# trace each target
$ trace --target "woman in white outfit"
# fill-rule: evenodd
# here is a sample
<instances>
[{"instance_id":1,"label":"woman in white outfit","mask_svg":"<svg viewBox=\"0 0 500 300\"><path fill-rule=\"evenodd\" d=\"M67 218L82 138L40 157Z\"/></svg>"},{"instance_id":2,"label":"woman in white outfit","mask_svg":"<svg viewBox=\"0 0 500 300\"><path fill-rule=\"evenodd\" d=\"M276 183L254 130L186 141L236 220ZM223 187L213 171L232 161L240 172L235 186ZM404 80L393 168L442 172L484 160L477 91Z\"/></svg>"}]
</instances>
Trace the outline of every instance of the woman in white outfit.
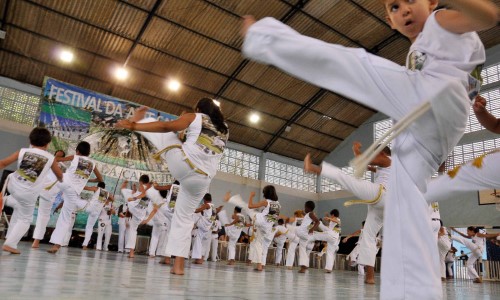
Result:
<instances>
[{"instance_id":1,"label":"woman in white outfit","mask_svg":"<svg viewBox=\"0 0 500 300\"><path fill-rule=\"evenodd\" d=\"M482 279L477 273L474 267L474 263L480 258L481 258L484 250L485 242L485 238L490 238L498 236L498 234L484 234L479 232L479 228L471 226L467 227L467 235L464 234L458 231L453 227L449 227L455 232L461 236L452 235L452 239L464 245L471 250L469 258L467 261L467 268L469 277L473 280L474 283L482 283Z\"/></svg>"},{"instance_id":2,"label":"woman in white outfit","mask_svg":"<svg viewBox=\"0 0 500 300\"><path fill-rule=\"evenodd\" d=\"M255 223L255 238L254 242L256 251L254 256L252 262L257 264L256 270L261 272L266 264L268 249L274 237L274 232L272 231L274 224L279 220L281 206L278 201L278 197L274 186L270 185L264 187L263 194L264 199L256 203L253 203L253 199L256 193L252 191L250 194L248 208L251 209L256 209L262 207L265 209L261 212L256 214Z\"/></svg>"},{"instance_id":3,"label":"woman in white outfit","mask_svg":"<svg viewBox=\"0 0 500 300\"><path fill-rule=\"evenodd\" d=\"M191 240L190 232L193 226L193 220L192 216L197 207L199 201L208 190L211 179L215 176L219 162L222 157L228 138L228 128L219 107L210 98L201 98L195 108L195 113L188 113L181 116L176 120L165 122L151 118L143 119L147 112L147 108L139 108L130 120L120 120L115 127L139 132L159 149L163 149L160 154L167 162L170 172L180 183L181 187L172 222L172 227L167 244L167 252L176 257L171 274L184 275L184 261L189 255ZM186 141L182 142L174 132L186 130Z\"/></svg>"}]
</instances>

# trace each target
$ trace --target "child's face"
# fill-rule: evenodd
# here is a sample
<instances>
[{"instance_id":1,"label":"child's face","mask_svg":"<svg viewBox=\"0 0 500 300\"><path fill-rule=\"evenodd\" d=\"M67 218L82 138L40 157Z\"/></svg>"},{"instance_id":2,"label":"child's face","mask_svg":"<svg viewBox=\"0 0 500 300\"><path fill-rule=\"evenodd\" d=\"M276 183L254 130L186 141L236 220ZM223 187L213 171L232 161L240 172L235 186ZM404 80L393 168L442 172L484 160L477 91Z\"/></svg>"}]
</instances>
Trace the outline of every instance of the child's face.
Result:
<instances>
[{"instance_id":1,"label":"child's face","mask_svg":"<svg viewBox=\"0 0 500 300\"><path fill-rule=\"evenodd\" d=\"M428 17L437 6L439 0L385 0L384 4L387 14L386 18L391 28L396 30L408 38L413 42L422 30Z\"/></svg>"}]
</instances>

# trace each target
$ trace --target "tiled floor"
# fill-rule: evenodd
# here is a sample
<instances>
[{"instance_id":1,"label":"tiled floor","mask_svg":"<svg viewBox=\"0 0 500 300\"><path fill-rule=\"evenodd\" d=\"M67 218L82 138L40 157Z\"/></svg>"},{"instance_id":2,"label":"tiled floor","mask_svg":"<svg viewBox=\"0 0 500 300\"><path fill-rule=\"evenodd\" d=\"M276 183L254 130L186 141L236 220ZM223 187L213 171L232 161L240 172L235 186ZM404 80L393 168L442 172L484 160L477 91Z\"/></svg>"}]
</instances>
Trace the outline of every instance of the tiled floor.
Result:
<instances>
[{"instance_id":1,"label":"tiled floor","mask_svg":"<svg viewBox=\"0 0 500 300\"><path fill-rule=\"evenodd\" d=\"M280 268L270 267L263 273L256 272L246 265L226 266L224 262L210 263L200 266L187 264L186 276L174 276L169 273L169 267L158 264L158 259L150 259L143 255L131 260L124 255L113 252L83 251L76 248L64 248L55 256L47 253L48 245L43 245L37 250L31 250L28 242L20 242L21 255L10 255L4 251L0 257L0 299L84 299L89 300L112 299L260 299L379 299L379 286L365 286L361 277L350 271L336 271L330 275L318 270L310 270L306 275ZM500 299L500 283L492 283L486 282L481 285L462 280L448 282L442 287L447 299Z\"/></svg>"}]
</instances>

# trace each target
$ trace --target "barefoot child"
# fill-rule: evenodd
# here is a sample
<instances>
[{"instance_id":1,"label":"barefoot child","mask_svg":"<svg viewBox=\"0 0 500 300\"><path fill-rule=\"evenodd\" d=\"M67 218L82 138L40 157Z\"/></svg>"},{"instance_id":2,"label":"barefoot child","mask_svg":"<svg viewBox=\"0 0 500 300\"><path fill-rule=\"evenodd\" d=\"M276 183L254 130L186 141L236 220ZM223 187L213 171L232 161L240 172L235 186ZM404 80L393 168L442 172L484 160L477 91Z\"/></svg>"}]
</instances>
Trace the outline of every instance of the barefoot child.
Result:
<instances>
[{"instance_id":1,"label":"barefoot child","mask_svg":"<svg viewBox=\"0 0 500 300\"><path fill-rule=\"evenodd\" d=\"M45 178L52 169L58 181L62 181L63 174L52 154L46 151L51 141L51 134L47 129L38 127L32 130L29 136L30 148L22 148L4 159L0 161L0 170L17 161L17 170L13 173L9 175L6 183L7 189L10 193L9 197L15 203L12 218L16 222L11 222L7 238L2 248L2 250L15 254L21 254L17 247L18 243L28 230L32 220L37 198L44 187Z\"/></svg>"}]
</instances>

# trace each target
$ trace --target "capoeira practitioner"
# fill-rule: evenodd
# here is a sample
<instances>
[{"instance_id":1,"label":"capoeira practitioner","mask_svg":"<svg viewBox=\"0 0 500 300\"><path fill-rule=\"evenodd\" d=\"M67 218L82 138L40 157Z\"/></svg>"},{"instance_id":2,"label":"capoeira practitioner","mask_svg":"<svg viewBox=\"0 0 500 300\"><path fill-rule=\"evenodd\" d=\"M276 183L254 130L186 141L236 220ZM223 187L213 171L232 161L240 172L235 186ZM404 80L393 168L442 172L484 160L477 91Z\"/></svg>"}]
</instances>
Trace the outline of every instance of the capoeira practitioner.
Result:
<instances>
[{"instance_id":1,"label":"capoeira practitioner","mask_svg":"<svg viewBox=\"0 0 500 300\"><path fill-rule=\"evenodd\" d=\"M50 243L54 244L52 248L47 252L55 254L63 243L65 236L69 229L71 222L71 213L84 208L90 203L80 198L80 193L85 189L88 182L103 182L102 177L95 165L94 161L89 158L90 150L90 143L83 141L76 146L76 154L59 159L59 161L71 161L70 165L64 174L63 183L59 184L62 191L64 200L62 208L54 230L51 236ZM97 178L89 179L93 172Z\"/></svg>"},{"instance_id":2,"label":"capoeira practitioner","mask_svg":"<svg viewBox=\"0 0 500 300\"><path fill-rule=\"evenodd\" d=\"M138 131L159 149L163 149L161 154L168 164L171 175L179 180L181 187L177 201L167 245L167 252L176 257L171 273L179 275L184 275L184 261L189 255L191 240L190 232L193 227L193 221L192 216L197 207L199 201L208 190L211 179L215 176L219 162L228 139L228 128L224 121L224 118L218 106L210 98L204 98L198 101L194 113L183 114L177 120L164 122L158 121L152 118L141 120L145 115L148 108L138 109L131 120L122 120L117 123L116 127ZM181 131L186 129L186 140L184 144L172 131Z\"/></svg>"},{"instance_id":3,"label":"capoeira practitioner","mask_svg":"<svg viewBox=\"0 0 500 300\"><path fill-rule=\"evenodd\" d=\"M312 249L314 240L313 238L314 232L320 223L319 219L318 219L313 211L315 209L315 205L313 201L307 201L305 204L305 215L301 225L297 228L296 233L299 238L299 265L301 268L298 273L305 273L309 266L309 260L310 252Z\"/></svg>"},{"instance_id":4,"label":"capoeira practitioner","mask_svg":"<svg viewBox=\"0 0 500 300\"><path fill-rule=\"evenodd\" d=\"M366 274L365 283L370 284L375 284L375 273L374 269L377 251L376 242L376 236L382 227L383 221L386 192L386 188L388 184L391 162L391 151L389 147L385 147L369 164L368 169L373 172L375 177L373 183L368 181L355 178L355 177L344 174L341 169L325 162L320 166L313 165L309 155L307 155L304 161L304 167L307 172L311 172L332 179L351 192L360 199L367 199L365 200L354 200L346 202L345 206L356 204L368 204L368 211L366 221L363 232L363 237L358 241L359 247L355 250L359 251L359 256L357 260L358 265L366 266ZM353 142L353 151L355 156L361 155L361 144L358 142ZM364 270L360 273L364 274Z\"/></svg>"},{"instance_id":5,"label":"capoeira practitioner","mask_svg":"<svg viewBox=\"0 0 500 300\"><path fill-rule=\"evenodd\" d=\"M341 221L339 217L339 212L337 209L333 209L330 213L330 217L325 217L322 219L329 221L327 228L322 222L320 222L319 229L323 230L323 232L328 234L327 238L322 239L327 242L325 270L326 273L331 273L335 262L335 258L339 243L340 243ZM320 233L315 233L317 237Z\"/></svg>"},{"instance_id":6,"label":"capoeira practitioner","mask_svg":"<svg viewBox=\"0 0 500 300\"><path fill-rule=\"evenodd\" d=\"M365 224L365 220L364 222L363 220L361 229L360 229L344 238L341 242L345 243L351 238L355 236L359 236L359 238L354 249L353 249L347 257L347 258L350 262L350 265L353 267L357 265L358 271L358 275L360 275L364 276L365 274L365 266L359 262L360 246L362 241L364 237L363 235Z\"/></svg>"},{"instance_id":7,"label":"capoeira practitioner","mask_svg":"<svg viewBox=\"0 0 500 300\"><path fill-rule=\"evenodd\" d=\"M109 244L112 233L112 216L115 212L113 205L113 200L111 197L105 204L101 211L98 222L98 233L96 246L96 250L102 251L100 250L108 251ZM104 241L104 246L103 243L103 235L105 236ZM106 195L113 197L109 193Z\"/></svg>"},{"instance_id":8,"label":"capoeira practitioner","mask_svg":"<svg viewBox=\"0 0 500 300\"><path fill-rule=\"evenodd\" d=\"M196 238L195 238L192 251L192 259L195 259L194 264L202 264L204 260L204 255L209 242L211 237L211 229L212 223L215 219L216 214L214 205L212 203L212 199L211 194L206 193L203 198L204 203L200 207L195 210L195 213L199 213L200 215L197 222L196 221L197 231Z\"/></svg>"},{"instance_id":9,"label":"capoeira practitioner","mask_svg":"<svg viewBox=\"0 0 500 300\"><path fill-rule=\"evenodd\" d=\"M443 225L442 221L440 219L440 229L438 233L438 247L440 258L441 275L441 279L442 281L446 281L447 276L446 275L446 257L451 248L451 242L450 237L446 229Z\"/></svg>"},{"instance_id":10,"label":"capoeira practitioner","mask_svg":"<svg viewBox=\"0 0 500 300\"><path fill-rule=\"evenodd\" d=\"M168 230L169 222L164 214L159 212L162 206L166 205L166 199L165 199L167 195L165 190L159 191L155 189L149 188L146 194L152 201L149 202L149 208L148 206L149 215L145 220L140 223L144 224L148 224L152 221L152 229L151 238L149 246L149 257L153 259L156 255L161 256L165 256L166 247L166 243L168 238ZM151 194L157 193L156 197Z\"/></svg>"},{"instance_id":11,"label":"capoeira practitioner","mask_svg":"<svg viewBox=\"0 0 500 300\"><path fill-rule=\"evenodd\" d=\"M222 229L222 225L220 220L219 219L219 214L217 214L214 221L212 222L211 229L211 233L205 252L204 257L207 261L211 252L211 259L212 263L217 261L217 256L219 231Z\"/></svg>"},{"instance_id":12,"label":"capoeira practitioner","mask_svg":"<svg viewBox=\"0 0 500 300\"><path fill-rule=\"evenodd\" d=\"M165 204L159 208L159 213L163 214L166 218L167 226L166 240L164 241L165 245L164 254L166 260L159 262L163 264L170 265L171 261L171 254L167 251L167 247L166 247L170 233L171 229L172 219L174 212L180 188L179 182L176 180L170 187L168 191ZM168 187L161 187L155 184L155 190L159 190L160 194ZM151 188L150 191L154 191Z\"/></svg>"},{"instance_id":13,"label":"capoeira practitioner","mask_svg":"<svg viewBox=\"0 0 500 300\"><path fill-rule=\"evenodd\" d=\"M119 229L118 246L118 250L119 254L124 252L125 242L127 235L127 207L127 203L120 205L118 209L118 223Z\"/></svg>"},{"instance_id":14,"label":"capoeira practitioner","mask_svg":"<svg viewBox=\"0 0 500 300\"><path fill-rule=\"evenodd\" d=\"M229 239L227 248L228 250L228 265L235 265L235 260L236 246L237 242L240 237L243 228L246 226L245 217L241 212L242 211L241 207L236 206L234 209L234 212L232 216L232 222L224 226L226 234Z\"/></svg>"},{"instance_id":15,"label":"capoeira practitioner","mask_svg":"<svg viewBox=\"0 0 500 300\"><path fill-rule=\"evenodd\" d=\"M127 181L123 182L121 191L123 196L128 202L128 211L131 213L132 217L129 224L129 232L125 247L129 251L129 258L135 258L135 249L137 237L137 231L138 227L146 217L146 213L149 205L150 199L147 195L147 190L151 188L152 184L150 182L149 175L141 175L139 179L139 188L135 195L132 194L132 190L126 188L127 184Z\"/></svg>"},{"instance_id":16,"label":"capoeira practitioner","mask_svg":"<svg viewBox=\"0 0 500 300\"><path fill-rule=\"evenodd\" d=\"M281 206L278 201L278 197L274 186L268 185L263 188L263 195L264 199L256 203L252 203L256 193L251 191L248 206L249 209L255 209L263 207L264 208L262 212L256 214L254 225L255 230L254 246L255 251L251 257L252 263L256 263L257 265L255 270L262 271L266 264L267 256L269 247L274 237L274 234L272 230L273 226L277 222L280 217L280 212Z\"/></svg>"},{"instance_id":17,"label":"capoeira practitioner","mask_svg":"<svg viewBox=\"0 0 500 300\"><path fill-rule=\"evenodd\" d=\"M299 238L296 233L297 228L300 227L304 217L304 213L301 209L294 212L294 217L288 219L287 227L288 231L286 234L288 240L288 244L286 262L286 266L288 270L292 270L295 259L296 253L296 249L299 243Z\"/></svg>"},{"instance_id":18,"label":"capoeira practitioner","mask_svg":"<svg viewBox=\"0 0 500 300\"><path fill-rule=\"evenodd\" d=\"M105 190L105 182L99 182L96 188L91 188L95 190L91 200L92 205L89 205L86 210L88 211L88 216L85 231L85 235L84 240L82 245L84 250L88 250L88 244L90 241L92 234L94 230L94 226L99 217L104 206L108 203L111 198L109 192Z\"/></svg>"},{"instance_id":19,"label":"capoeira practitioner","mask_svg":"<svg viewBox=\"0 0 500 300\"><path fill-rule=\"evenodd\" d=\"M362 49L352 49L327 43L303 36L287 26L271 18L266 18L256 23L253 17L245 17L242 32L245 38L242 51L245 57L274 66L304 80L340 94L379 111L398 122L393 130L398 133L394 142L392 166L385 215L385 250L383 254L381 298L386 299L419 298L424 299L442 299L442 293L438 262L438 252L429 219L425 217L427 208L422 194L426 188L426 181L438 168L460 139L465 129L469 110L469 96L474 97L481 83L468 75L486 60L484 47L475 31L497 26L498 8L489 0L457 0L449 3L452 9L433 11L438 5L438 0L382 0L390 26L409 38L412 44L408 61L408 69L368 53ZM373 152L369 151L361 162L367 162Z\"/></svg>"},{"instance_id":20,"label":"capoeira practitioner","mask_svg":"<svg viewBox=\"0 0 500 300\"><path fill-rule=\"evenodd\" d=\"M51 141L51 134L47 129L38 127L32 130L29 136L30 148L22 148L8 156L7 158L0 160L0 170L17 161L17 170L8 176L7 182L5 184L10 195L8 196L13 203L14 210L12 218L15 222L11 222L7 237L2 249L13 254L21 254L17 247L18 243L28 230L32 220L37 198L44 187L45 178L51 169L54 173L57 179L61 182L63 174L52 154L46 151L47 148ZM0 206L0 213L2 208Z\"/></svg>"},{"instance_id":21,"label":"capoeira practitioner","mask_svg":"<svg viewBox=\"0 0 500 300\"><path fill-rule=\"evenodd\" d=\"M52 210L53 205L60 190L57 184L58 181L54 173L50 171L45 180L44 187L41 192L39 196L39 202L35 228L33 234L33 239L32 248L39 248L40 241L44 238L46 230L47 225L49 221ZM54 157L56 158L65 156L65 152L62 150L58 150L54 153ZM66 168L62 163L58 163L61 169L63 173Z\"/></svg>"},{"instance_id":22,"label":"capoeira practitioner","mask_svg":"<svg viewBox=\"0 0 500 300\"><path fill-rule=\"evenodd\" d=\"M471 226L467 228L467 233L466 235L458 231L453 227L449 227L455 232L461 236L452 235L452 240L456 241L464 245L471 250L470 256L467 261L467 268L470 279L473 279L473 283L482 283L482 279L477 273L475 269L474 264L477 260L481 258L484 250L485 242L485 238L493 238L499 236L499 234L484 234L478 231L481 229Z\"/></svg>"},{"instance_id":23,"label":"capoeira practitioner","mask_svg":"<svg viewBox=\"0 0 500 300\"><path fill-rule=\"evenodd\" d=\"M278 221L278 225L273 228L275 229L274 241L276 244L275 266L279 266L281 265L283 249L287 238L286 234L288 230L284 225L284 221L283 219L279 219Z\"/></svg>"}]
</instances>

